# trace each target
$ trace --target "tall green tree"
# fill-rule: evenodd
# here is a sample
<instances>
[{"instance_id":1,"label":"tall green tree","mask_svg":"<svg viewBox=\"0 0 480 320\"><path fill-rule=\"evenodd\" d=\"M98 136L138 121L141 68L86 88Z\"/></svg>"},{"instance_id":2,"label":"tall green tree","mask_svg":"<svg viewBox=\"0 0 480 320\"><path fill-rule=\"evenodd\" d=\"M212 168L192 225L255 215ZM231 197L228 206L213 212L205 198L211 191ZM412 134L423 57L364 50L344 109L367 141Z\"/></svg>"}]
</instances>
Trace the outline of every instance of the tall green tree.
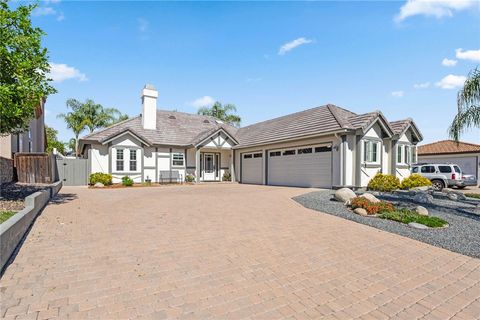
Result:
<instances>
[{"instance_id":1,"label":"tall green tree","mask_svg":"<svg viewBox=\"0 0 480 320\"><path fill-rule=\"evenodd\" d=\"M234 126L239 127L241 122L241 117L236 114L237 110L235 104L227 104L223 105L217 101L210 107L203 107L198 110L198 115L204 115L211 116L224 122L230 124Z\"/></svg>"},{"instance_id":2,"label":"tall green tree","mask_svg":"<svg viewBox=\"0 0 480 320\"><path fill-rule=\"evenodd\" d=\"M459 91L457 98L457 107L458 111L449 129L449 135L456 141L458 141L461 135L466 130L473 127L480 128L480 69L476 68L470 73L466 81L465 81L463 89Z\"/></svg>"},{"instance_id":3,"label":"tall green tree","mask_svg":"<svg viewBox=\"0 0 480 320\"><path fill-rule=\"evenodd\" d=\"M71 111L67 113L62 113L57 116L66 122L68 128L72 130L74 134L75 146L73 150L76 156L78 153L78 142L80 134L85 130L87 130L91 133L98 129L106 127L123 120L128 119L127 115L123 114L118 110L114 108L105 108L100 104L95 103L92 99L88 99L84 102L81 102L75 99L68 99L66 103L67 106Z\"/></svg>"},{"instance_id":4,"label":"tall green tree","mask_svg":"<svg viewBox=\"0 0 480 320\"><path fill-rule=\"evenodd\" d=\"M57 135L58 135L58 131L53 128L46 125L45 126L47 141L47 146L46 151L50 153L54 151L53 150L55 147L59 153L60 152L61 154L65 154L65 143L62 142L58 140Z\"/></svg>"},{"instance_id":5,"label":"tall green tree","mask_svg":"<svg viewBox=\"0 0 480 320\"><path fill-rule=\"evenodd\" d=\"M50 84L51 79L47 78L50 68L48 61L47 49L41 46L42 36L46 34L40 29L32 26L30 16L36 5L20 5L14 10L10 9L6 0L0 0L0 120L0 135L25 131L34 115L35 108L39 105L40 100L57 91Z\"/></svg>"}]
</instances>

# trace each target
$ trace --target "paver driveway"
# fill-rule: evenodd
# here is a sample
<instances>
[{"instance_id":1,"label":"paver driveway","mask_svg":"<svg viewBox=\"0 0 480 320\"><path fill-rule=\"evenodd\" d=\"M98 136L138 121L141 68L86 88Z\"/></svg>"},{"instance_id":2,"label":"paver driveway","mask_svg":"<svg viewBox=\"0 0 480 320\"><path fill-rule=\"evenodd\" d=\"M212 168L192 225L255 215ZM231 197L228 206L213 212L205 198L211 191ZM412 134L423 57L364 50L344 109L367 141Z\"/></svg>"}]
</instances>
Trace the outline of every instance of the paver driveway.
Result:
<instances>
[{"instance_id":1,"label":"paver driveway","mask_svg":"<svg viewBox=\"0 0 480 320\"><path fill-rule=\"evenodd\" d=\"M232 318L272 319L283 318L380 319L384 318L413 319L423 317L427 319L472 319L480 317L480 260L471 258L329 215L305 209L289 198L309 190L302 189L225 184L104 190L64 187L63 193L75 193L78 198L49 206L38 219L15 260L8 268L1 281L2 316L12 319L42 319L57 317L114 319L123 318Z\"/></svg>"}]
</instances>

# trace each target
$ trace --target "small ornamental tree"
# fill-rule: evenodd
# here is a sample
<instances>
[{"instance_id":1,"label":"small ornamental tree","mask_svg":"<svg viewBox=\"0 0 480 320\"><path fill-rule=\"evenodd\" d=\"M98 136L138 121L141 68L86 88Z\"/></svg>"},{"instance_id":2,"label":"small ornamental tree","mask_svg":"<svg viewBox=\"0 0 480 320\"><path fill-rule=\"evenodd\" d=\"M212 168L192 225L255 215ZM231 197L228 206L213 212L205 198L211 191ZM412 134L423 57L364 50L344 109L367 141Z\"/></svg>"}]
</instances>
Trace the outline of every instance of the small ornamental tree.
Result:
<instances>
[{"instance_id":1,"label":"small ornamental tree","mask_svg":"<svg viewBox=\"0 0 480 320\"><path fill-rule=\"evenodd\" d=\"M35 108L39 105L40 101L56 91L50 84L51 79L47 78L50 68L47 53L47 49L42 47L41 42L44 32L39 28L32 27L30 16L36 5L20 5L15 9L10 9L6 0L0 0L0 120L0 136L25 131L34 115Z\"/></svg>"}]
</instances>

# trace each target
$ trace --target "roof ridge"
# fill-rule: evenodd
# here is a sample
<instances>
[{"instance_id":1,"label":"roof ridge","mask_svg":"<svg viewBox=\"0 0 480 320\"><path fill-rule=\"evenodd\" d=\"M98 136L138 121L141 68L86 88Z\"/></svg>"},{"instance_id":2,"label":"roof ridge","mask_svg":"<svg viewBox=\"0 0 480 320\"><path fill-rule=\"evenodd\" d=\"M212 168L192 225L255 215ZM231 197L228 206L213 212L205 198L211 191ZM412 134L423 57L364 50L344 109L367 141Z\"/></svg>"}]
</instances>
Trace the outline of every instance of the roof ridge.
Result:
<instances>
[{"instance_id":1,"label":"roof ridge","mask_svg":"<svg viewBox=\"0 0 480 320\"><path fill-rule=\"evenodd\" d=\"M480 144L477 144L469 142L457 141L450 139L445 139L441 140L422 145L422 146L426 146L440 143L449 142L455 143L468 145L476 147L480 147Z\"/></svg>"},{"instance_id":2,"label":"roof ridge","mask_svg":"<svg viewBox=\"0 0 480 320\"><path fill-rule=\"evenodd\" d=\"M348 111L337 106L332 104L327 104L326 106L331 113L334 118L342 129L343 128L351 127L351 124L346 121L342 120L338 114L339 109L341 109L345 111Z\"/></svg>"},{"instance_id":3,"label":"roof ridge","mask_svg":"<svg viewBox=\"0 0 480 320\"><path fill-rule=\"evenodd\" d=\"M137 118L140 118L141 116L142 115L137 115L139 116L132 117L115 123L107 127L101 129L95 132L90 133L80 138L82 139L86 139L99 133L103 132L107 130L115 127L121 124L123 124L129 121L131 121Z\"/></svg>"}]
</instances>

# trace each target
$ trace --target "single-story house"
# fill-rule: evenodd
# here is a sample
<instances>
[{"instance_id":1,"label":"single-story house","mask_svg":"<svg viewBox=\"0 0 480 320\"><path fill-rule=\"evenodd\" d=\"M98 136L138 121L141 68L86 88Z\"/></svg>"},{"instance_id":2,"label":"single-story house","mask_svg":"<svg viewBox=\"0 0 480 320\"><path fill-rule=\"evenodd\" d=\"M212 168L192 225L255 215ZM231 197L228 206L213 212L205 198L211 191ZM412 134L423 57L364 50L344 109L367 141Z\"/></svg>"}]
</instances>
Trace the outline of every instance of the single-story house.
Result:
<instances>
[{"instance_id":1,"label":"single-story house","mask_svg":"<svg viewBox=\"0 0 480 320\"><path fill-rule=\"evenodd\" d=\"M193 175L196 181L222 181L225 173L230 173L233 180L243 183L288 186L332 188L340 185L362 187L378 172L393 174L402 179L410 175L410 164L416 162L416 145L424 138L412 119L389 122L380 111L358 114L331 104L314 108L239 128L234 127L208 116L156 109L158 93L152 85L146 85L142 91L142 114L86 136L80 140L80 151L85 158L89 159L91 172L111 173L117 183L124 176L129 176L137 182L148 180L156 182L173 172L185 179L185 175Z\"/></svg>"},{"instance_id":2,"label":"single-story house","mask_svg":"<svg viewBox=\"0 0 480 320\"><path fill-rule=\"evenodd\" d=\"M478 181L479 177L480 165L480 145L471 143L462 142L458 142L451 140L444 140L424 145L418 147L418 162L428 162L451 163L459 165L465 175L466 174L475 175Z\"/></svg>"}]
</instances>

